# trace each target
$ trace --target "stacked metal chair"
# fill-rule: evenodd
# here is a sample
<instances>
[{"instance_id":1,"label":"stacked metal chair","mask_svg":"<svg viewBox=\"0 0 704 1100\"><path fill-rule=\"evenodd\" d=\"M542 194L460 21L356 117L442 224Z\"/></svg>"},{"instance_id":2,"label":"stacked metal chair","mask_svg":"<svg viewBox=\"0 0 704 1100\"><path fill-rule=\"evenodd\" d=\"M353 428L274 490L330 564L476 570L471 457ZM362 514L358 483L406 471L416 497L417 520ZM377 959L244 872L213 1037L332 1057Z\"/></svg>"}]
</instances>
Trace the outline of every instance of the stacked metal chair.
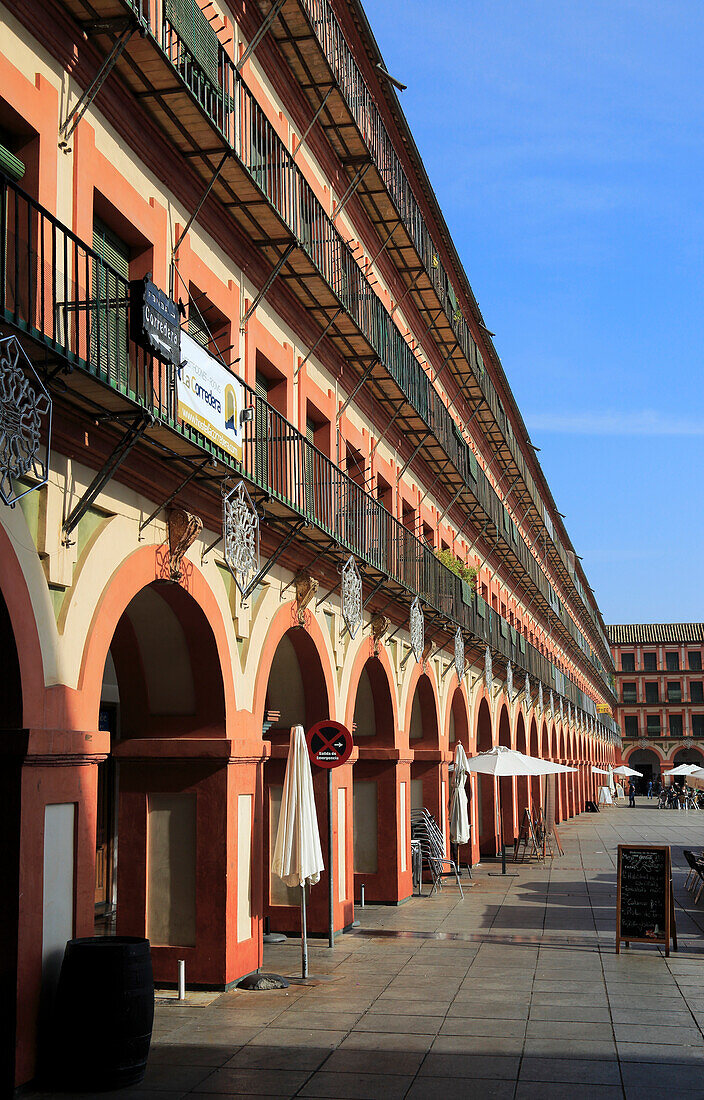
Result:
<instances>
[{"instance_id":1,"label":"stacked metal chair","mask_svg":"<svg viewBox=\"0 0 704 1100\"><path fill-rule=\"evenodd\" d=\"M425 807L411 810L411 839L420 849L423 867L427 868L432 882L431 896L437 890L441 890L443 885L443 877L454 877L462 899L464 897L458 868L455 862L445 855L443 836L434 818Z\"/></svg>"}]
</instances>

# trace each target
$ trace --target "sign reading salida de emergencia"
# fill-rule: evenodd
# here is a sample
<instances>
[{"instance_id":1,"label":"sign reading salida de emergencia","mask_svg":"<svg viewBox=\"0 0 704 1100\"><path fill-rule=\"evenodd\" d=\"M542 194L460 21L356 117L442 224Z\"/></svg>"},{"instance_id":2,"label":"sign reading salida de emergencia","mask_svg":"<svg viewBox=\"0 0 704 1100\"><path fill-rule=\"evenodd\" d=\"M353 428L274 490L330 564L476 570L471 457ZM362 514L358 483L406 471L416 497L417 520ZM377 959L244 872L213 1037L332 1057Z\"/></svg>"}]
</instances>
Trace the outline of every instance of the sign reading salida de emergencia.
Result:
<instances>
[{"instance_id":1,"label":"sign reading salida de emergencia","mask_svg":"<svg viewBox=\"0 0 704 1100\"><path fill-rule=\"evenodd\" d=\"M245 404L245 389L239 379L228 370L186 333L181 333L181 368L177 382L178 417L197 430L219 447L239 461L243 459L244 426L240 424L240 413Z\"/></svg>"}]
</instances>

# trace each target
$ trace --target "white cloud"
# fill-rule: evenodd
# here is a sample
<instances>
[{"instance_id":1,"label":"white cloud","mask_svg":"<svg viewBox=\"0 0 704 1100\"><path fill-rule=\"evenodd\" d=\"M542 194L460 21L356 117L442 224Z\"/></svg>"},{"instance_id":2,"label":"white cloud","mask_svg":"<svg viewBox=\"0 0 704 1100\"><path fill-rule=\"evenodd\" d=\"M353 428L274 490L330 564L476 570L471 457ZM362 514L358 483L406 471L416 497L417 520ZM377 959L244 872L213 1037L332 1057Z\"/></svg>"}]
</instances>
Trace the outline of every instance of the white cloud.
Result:
<instances>
[{"instance_id":1,"label":"white cloud","mask_svg":"<svg viewBox=\"0 0 704 1100\"><path fill-rule=\"evenodd\" d=\"M653 410L635 410L622 412L610 411L587 411L577 413L528 413L525 418L531 433L538 432L580 435L687 436L704 436L704 419L691 419L663 414Z\"/></svg>"}]
</instances>

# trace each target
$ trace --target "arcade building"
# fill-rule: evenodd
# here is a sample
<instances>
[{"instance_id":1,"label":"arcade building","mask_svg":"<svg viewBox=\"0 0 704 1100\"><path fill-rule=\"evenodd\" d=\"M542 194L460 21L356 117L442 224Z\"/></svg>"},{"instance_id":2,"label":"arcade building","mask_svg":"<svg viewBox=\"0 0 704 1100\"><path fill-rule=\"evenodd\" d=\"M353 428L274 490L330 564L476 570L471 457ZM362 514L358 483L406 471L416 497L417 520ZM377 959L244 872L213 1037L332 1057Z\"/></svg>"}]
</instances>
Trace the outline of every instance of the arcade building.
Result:
<instances>
[{"instance_id":1,"label":"arcade building","mask_svg":"<svg viewBox=\"0 0 704 1100\"><path fill-rule=\"evenodd\" d=\"M623 737L623 761L643 774L642 787L671 768L687 763L704 766L704 623L699 623L613 625L607 627L616 671L616 691L618 702L615 715Z\"/></svg>"},{"instance_id":2,"label":"arcade building","mask_svg":"<svg viewBox=\"0 0 704 1100\"><path fill-rule=\"evenodd\" d=\"M457 741L471 755L499 744L570 764L552 792L557 821L577 815L596 791L591 767L617 761L620 746L610 642L591 590L548 486L359 0L6 0L0 6L0 728L0 828L4 902L0 909L5 1025L0 1035L0 1089L31 1081L41 1057L41 1027L67 938L99 931L150 937L156 981L175 984L178 959L185 959L189 985L224 989L261 964L263 927L297 933L299 900L269 871L291 726L333 718L353 732L353 754L332 776L334 923L338 931L350 926L362 882L369 901L399 905L411 895L410 812L425 805L448 838L449 768ZM496 856L498 785L487 777L471 781L472 838L462 862ZM545 797L539 782L503 779L503 832L510 845L527 806ZM309 898L309 930L326 931L328 871ZM322 835L326 829L326 775L314 775Z\"/></svg>"}]
</instances>

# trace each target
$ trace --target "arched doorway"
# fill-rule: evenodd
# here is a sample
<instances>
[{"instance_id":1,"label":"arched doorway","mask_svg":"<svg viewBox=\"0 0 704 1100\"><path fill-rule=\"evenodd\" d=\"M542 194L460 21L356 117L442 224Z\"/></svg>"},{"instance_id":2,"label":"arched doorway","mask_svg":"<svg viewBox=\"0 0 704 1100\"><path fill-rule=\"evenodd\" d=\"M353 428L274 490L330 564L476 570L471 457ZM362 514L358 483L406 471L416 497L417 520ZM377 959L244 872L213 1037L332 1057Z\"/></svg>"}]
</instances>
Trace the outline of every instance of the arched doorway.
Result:
<instances>
[{"instance_id":1,"label":"arched doorway","mask_svg":"<svg viewBox=\"0 0 704 1100\"><path fill-rule=\"evenodd\" d=\"M698 748L689 746L678 750L675 754L672 766L676 767L682 764L693 764L699 767L704 767L704 754Z\"/></svg>"},{"instance_id":2,"label":"arched doorway","mask_svg":"<svg viewBox=\"0 0 704 1100\"><path fill-rule=\"evenodd\" d=\"M536 814L541 802L541 785L540 776L532 776L529 781L530 803L531 816L536 820ZM540 749L537 722L534 714L530 722L530 755L536 757L540 757L541 753Z\"/></svg>"},{"instance_id":3,"label":"arched doorway","mask_svg":"<svg viewBox=\"0 0 704 1100\"><path fill-rule=\"evenodd\" d=\"M469 742L469 726L466 701L462 691L458 685L453 694L450 709L448 727L448 738L450 750L454 755L457 743L461 743L468 757L471 756ZM470 836L469 844L458 846L454 849L458 864L469 864L473 863L472 849L475 838ZM470 826L473 821L473 809L472 805L473 783L470 775L465 785L465 790L469 802L468 811ZM450 799L452 788L452 782L450 782Z\"/></svg>"},{"instance_id":4,"label":"arched doorway","mask_svg":"<svg viewBox=\"0 0 704 1100\"><path fill-rule=\"evenodd\" d=\"M291 727L299 724L306 730L316 723L330 717L330 701L319 649L309 631L299 626L289 628L278 641L268 672L264 710L263 737L271 742L271 757L265 765L264 875L264 912L275 931L300 931L300 891L298 887L289 887L271 871L271 862L278 826ZM345 767L333 769L333 822L338 820L342 830L339 847L334 853L340 865L336 870L338 881L338 901L352 905L352 853L347 842L348 832L351 841L352 830L346 826L352 815L350 769ZM326 869L316 887L309 892L308 917L310 932L323 932L327 927L327 843L327 772L315 766L312 771L319 830ZM339 914L339 903L336 907L336 927ZM340 806L337 801L340 790L342 794Z\"/></svg>"},{"instance_id":5,"label":"arched doorway","mask_svg":"<svg viewBox=\"0 0 704 1100\"><path fill-rule=\"evenodd\" d=\"M436 697L429 676L424 672L419 678L412 698L409 726L409 744L414 756L411 768L411 810L424 807L434 816L444 838L446 837L447 815L447 785L442 776Z\"/></svg>"},{"instance_id":6,"label":"arched doorway","mask_svg":"<svg viewBox=\"0 0 704 1100\"><path fill-rule=\"evenodd\" d=\"M177 957L185 959L191 981L223 983L228 903L228 751L217 752L217 739L225 745L225 696L220 657L212 626L198 602L180 584L157 580L135 593L117 622L105 662L98 726L110 732L110 755L99 767L96 848L96 930L147 936L151 942L156 980L175 981ZM251 910L238 914L251 932Z\"/></svg>"},{"instance_id":7,"label":"arched doorway","mask_svg":"<svg viewBox=\"0 0 704 1100\"><path fill-rule=\"evenodd\" d=\"M517 825L519 831L522 825L525 810L530 807L531 787L531 776L517 777ZM530 756L527 745L525 722L523 713L519 711L516 724L516 750Z\"/></svg>"},{"instance_id":8,"label":"arched doorway","mask_svg":"<svg viewBox=\"0 0 704 1100\"><path fill-rule=\"evenodd\" d=\"M3 878L3 901L0 907L0 934L3 946L6 1024L2 1028L0 1040L0 1094L12 1095L14 1091L14 1077L16 1030L15 1026L17 1003L10 991L18 988L18 939L20 896L21 776L21 753L6 755L0 768L0 866ZM3 597L0 592L0 651L2 658L0 665L0 721L6 739L12 730L20 732L23 722L22 685L16 642L9 613ZM56 939L56 955L53 966L57 973L63 950L59 935Z\"/></svg>"},{"instance_id":9,"label":"arched doorway","mask_svg":"<svg viewBox=\"0 0 704 1100\"><path fill-rule=\"evenodd\" d=\"M410 893L408 878L406 803L407 780L406 765L400 765L389 750L394 746L395 728L393 703L387 674L381 660L374 655L365 662L358 680L354 702L353 734L360 756L353 769L353 852L355 897L360 898L363 884L366 901L397 902Z\"/></svg>"},{"instance_id":10,"label":"arched doorway","mask_svg":"<svg viewBox=\"0 0 704 1100\"><path fill-rule=\"evenodd\" d=\"M479 830L479 847L481 855L493 856L497 854L499 841L498 836L496 807L497 785L496 780L491 776L477 773L477 818ZM491 750L493 741L490 709L486 698L482 698L478 709L476 744L478 753Z\"/></svg>"},{"instance_id":11,"label":"arched doorway","mask_svg":"<svg viewBox=\"0 0 704 1100\"><path fill-rule=\"evenodd\" d=\"M667 770L668 766L663 766L659 755L652 749L636 749L629 754L627 761L628 766L642 773L642 778L636 778L636 782L639 793L647 793L649 783L661 779L662 769ZM691 761L677 761L681 763Z\"/></svg>"},{"instance_id":12,"label":"arched doorway","mask_svg":"<svg viewBox=\"0 0 704 1100\"><path fill-rule=\"evenodd\" d=\"M504 842L507 848L513 845L517 831L515 825L514 803L516 779L510 776L504 776L499 779L501 818ZM499 744L509 749L511 748L510 720L507 707L503 705L500 712L499 721Z\"/></svg>"}]
</instances>

